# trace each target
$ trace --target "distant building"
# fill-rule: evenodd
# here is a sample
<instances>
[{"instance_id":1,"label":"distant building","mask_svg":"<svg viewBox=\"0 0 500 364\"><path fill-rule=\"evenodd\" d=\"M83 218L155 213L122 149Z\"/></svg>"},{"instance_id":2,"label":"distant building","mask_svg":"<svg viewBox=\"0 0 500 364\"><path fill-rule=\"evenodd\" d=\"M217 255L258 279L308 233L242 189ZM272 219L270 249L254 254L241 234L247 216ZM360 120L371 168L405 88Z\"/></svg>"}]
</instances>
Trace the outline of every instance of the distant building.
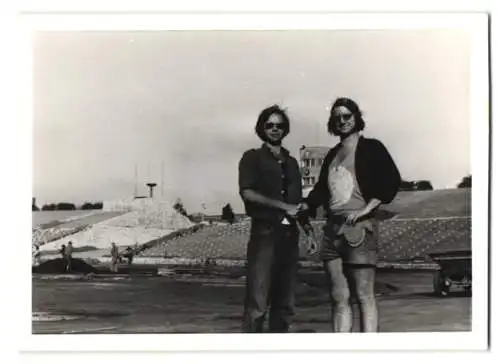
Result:
<instances>
[{"instance_id":1,"label":"distant building","mask_svg":"<svg viewBox=\"0 0 500 364\"><path fill-rule=\"evenodd\" d=\"M321 166L326 155L330 149L329 147L319 146L309 146L307 147L303 145L300 149L299 157L300 169L302 177L303 187L303 194L307 195L318 180L320 172Z\"/></svg>"},{"instance_id":2,"label":"distant building","mask_svg":"<svg viewBox=\"0 0 500 364\"><path fill-rule=\"evenodd\" d=\"M324 159L330 148L322 146L309 146L307 147L303 145L300 149L299 158L300 169L302 177L303 187L303 197L307 196L314 186L318 181L321 168ZM321 206L317 208L316 213L317 218L323 218L326 214Z\"/></svg>"}]
</instances>

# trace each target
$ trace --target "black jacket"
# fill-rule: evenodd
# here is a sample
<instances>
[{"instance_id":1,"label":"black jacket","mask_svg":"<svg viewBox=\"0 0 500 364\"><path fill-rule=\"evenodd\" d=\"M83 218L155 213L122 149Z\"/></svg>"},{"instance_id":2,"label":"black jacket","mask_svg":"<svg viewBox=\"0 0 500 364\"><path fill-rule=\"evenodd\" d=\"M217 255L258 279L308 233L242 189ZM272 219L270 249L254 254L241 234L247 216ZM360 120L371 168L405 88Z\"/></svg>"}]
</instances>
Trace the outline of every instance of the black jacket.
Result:
<instances>
[{"instance_id":1,"label":"black jacket","mask_svg":"<svg viewBox=\"0 0 500 364\"><path fill-rule=\"evenodd\" d=\"M355 170L360 191L364 199L367 203L373 198L377 198L384 204L388 204L393 200L399 189L401 182L401 177L397 167L389 153L383 144L379 141L375 139L371 139L360 136L355 153ZM330 164L341 146L339 142L335 147L330 150L324 159L320 172L319 179L306 199L308 205L313 212L318 206L323 205L327 212L331 196L328 186L328 173Z\"/></svg>"}]
</instances>

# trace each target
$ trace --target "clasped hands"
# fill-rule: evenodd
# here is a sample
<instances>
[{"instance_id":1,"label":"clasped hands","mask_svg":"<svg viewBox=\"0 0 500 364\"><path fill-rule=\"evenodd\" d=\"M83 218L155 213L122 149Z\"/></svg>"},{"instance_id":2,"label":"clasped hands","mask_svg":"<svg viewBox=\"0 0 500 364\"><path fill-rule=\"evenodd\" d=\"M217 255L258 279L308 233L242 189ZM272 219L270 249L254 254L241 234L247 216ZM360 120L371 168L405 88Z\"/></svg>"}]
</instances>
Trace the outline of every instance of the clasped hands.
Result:
<instances>
[{"instance_id":1,"label":"clasped hands","mask_svg":"<svg viewBox=\"0 0 500 364\"><path fill-rule=\"evenodd\" d=\"M304 230L306 238L306 250L308 255L312 255L318 252L319 248L319 245L314 233L312 226L308 222L306 226L302 226ZM285 211L288 215L292 217L297 218L300 213L303 213L309 209L308 205L304 202L294 205L288 204Z\"/></svg>"},{"instance_id":2,"label":"clasped hands","mask_svg":"<svg viewBox=\"0 0 500 364\"><path fill-rule=\"evenodd\" d=\"M286 204L285 208L284 209L287 215L289 215L291 217L296 218L298 214L307 210L308 210L308 207L306 203L304 202L302 202L298 204Z\"/></svg>"}]
</instances>

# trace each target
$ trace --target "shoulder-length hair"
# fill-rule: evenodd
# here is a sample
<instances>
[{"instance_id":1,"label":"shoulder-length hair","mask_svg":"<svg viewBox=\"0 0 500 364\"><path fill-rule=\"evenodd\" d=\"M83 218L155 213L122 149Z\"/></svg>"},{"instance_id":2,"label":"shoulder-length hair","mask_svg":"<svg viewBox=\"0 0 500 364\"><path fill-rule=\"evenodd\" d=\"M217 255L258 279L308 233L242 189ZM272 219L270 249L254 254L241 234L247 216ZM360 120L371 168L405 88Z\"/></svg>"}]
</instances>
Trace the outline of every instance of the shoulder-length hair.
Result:
<instances>
[{"instance_id":1,"label":"shoulder-length hair","mask_svg":"<svg viewBox=\"0 0 500 364\"><path fill-rule=\"evenodd\" d=\"M255 132L263 142L267 141L267 137L264 131L264 125L273 114L276 114L281 116L283 120L284 125L283 132L283 138L289 134L290 130L290 121L284 109L282 109L276 104L262 110L259 115L255 127Z\"/></svg>"},{"instance_id":2,"label":"shoulder-length hair","mask_svg":"<svg viewBox=\"0 0 500 364\"><path fill-rule=\"evenodd\" d=\"M352 132L357 132L362 131L365 127L365 122L362 116L362 114L356 102L349 98L345 97L341 97L336 99L331 108L330 112L330 116L327 125L327 129L329 133L338 136L339 134L336 126L336 122L333 116L333 111L336 107L343 106L353 113L355 120L355 126Z\"/></svg>"}]
</instances>

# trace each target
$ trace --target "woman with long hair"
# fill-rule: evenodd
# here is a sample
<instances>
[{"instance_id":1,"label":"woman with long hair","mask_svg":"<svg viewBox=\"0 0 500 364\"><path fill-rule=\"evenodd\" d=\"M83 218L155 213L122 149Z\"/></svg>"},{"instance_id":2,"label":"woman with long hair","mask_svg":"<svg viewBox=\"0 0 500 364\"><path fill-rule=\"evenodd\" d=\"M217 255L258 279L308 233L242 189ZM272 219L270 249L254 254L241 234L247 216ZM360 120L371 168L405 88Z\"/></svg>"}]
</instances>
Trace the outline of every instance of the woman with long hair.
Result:
<instances>
[{"instance_id":1,"label":"woman with long hair","mask_svg":"<svg viewBox=\"0 0 500 364\"><path fill-rule=\"evenodd\" d=\"M332 328L334 332L350 332L352 328L352 311L349 301L352 294L360 306L361 332L378 332L378 313L375 295L375 276L379 235L378 228L377 212L380 205L390 203L398 191L401 181L400 173L387 149L380 141L363 137L360 133L366 125L358 105L352 100L344 97L336 99L332 106L327 128L329 133L340 138L340 142L331 149L326 156L322 165L318 181L300 208L309 209L311 215L321 204L327 212L327 222L323 228L324 232L320 254L328 280L328 287L331 300L332 318Z\"/></svg>"}]
</instances>

